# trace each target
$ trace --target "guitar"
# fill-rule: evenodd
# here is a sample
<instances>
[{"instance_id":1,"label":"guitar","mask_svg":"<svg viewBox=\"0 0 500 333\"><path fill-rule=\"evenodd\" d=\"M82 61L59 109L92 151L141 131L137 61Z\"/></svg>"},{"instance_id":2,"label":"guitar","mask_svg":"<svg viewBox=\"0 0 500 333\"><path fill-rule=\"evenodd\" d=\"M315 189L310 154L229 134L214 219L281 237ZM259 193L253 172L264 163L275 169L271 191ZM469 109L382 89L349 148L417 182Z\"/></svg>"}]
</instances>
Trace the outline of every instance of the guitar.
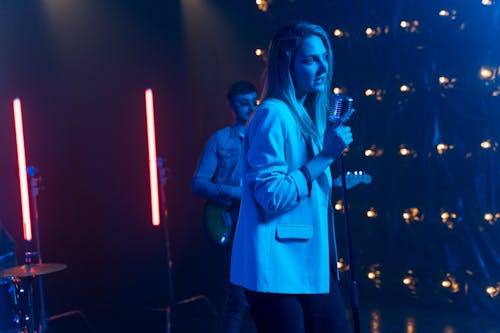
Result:
<instances>
[{"instance_id":1,"label":"guitar","mask_svg":"<svg viewBox=\"0 0 500 333\"><path fill-rule=\"evenodd\" d=\"M227 246L231 244L239 212L239 205L234 205L230 207L225 207L211 202L207 202L204 209L205 225L211 239L220 245Z\"/></svg>"},{"instance_id":2,"label":"guitar","mask_svg":"<svg viewBox=\"0 0 500 333\"><path fill-rule=\"evenodd\" d=\"M354 171L352 172L348 171L345 176L346 184L346 189L350 189L362 183L366 184L370 184L372 181L372 177L367 173L363 171ZM333 185L337 187L343 186L342 185L342 180L340 175L333 180Z\"/></svg>"},{"instance_id":3,"label":"guitar","mask_svg":"<svg viewBox=\"0 0 500 333\"><path fill-rule=\"evenodd\" d=\"M211 202L207 202L204 209L205 225L211 239L217 244L223 246L229 246L232 242L239 212L239 205L233 205L228 208ZM369 184L372 182L372 177L368 174L362 171L355 171L353 172L346 172L346 188L349 189L354 187L362 183ZM333 180L334 186L341 186L342 181L340 176Z\"/></svg>"}]
</instances>

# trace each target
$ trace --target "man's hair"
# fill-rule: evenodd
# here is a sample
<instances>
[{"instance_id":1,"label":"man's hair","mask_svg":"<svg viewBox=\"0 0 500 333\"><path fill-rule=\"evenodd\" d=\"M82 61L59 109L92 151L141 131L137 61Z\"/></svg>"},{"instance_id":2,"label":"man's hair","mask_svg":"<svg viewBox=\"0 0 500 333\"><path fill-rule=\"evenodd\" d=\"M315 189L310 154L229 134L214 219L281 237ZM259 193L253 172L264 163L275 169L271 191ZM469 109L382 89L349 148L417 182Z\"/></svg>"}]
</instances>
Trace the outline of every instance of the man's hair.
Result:
<instances>
[{"instance_id":1,"label":"man's hair","mask_svg":"<svg viewBox=\"0 0 500 333\"><path fill-rule=\"evenodd\" d=\"M226 96L228 101L232 102L237 95L247 94L252 93L256 93L256 89L254 85L252 83L245 81L239 81L232 84L229 89Z\"/></svg>"}]
</instances>

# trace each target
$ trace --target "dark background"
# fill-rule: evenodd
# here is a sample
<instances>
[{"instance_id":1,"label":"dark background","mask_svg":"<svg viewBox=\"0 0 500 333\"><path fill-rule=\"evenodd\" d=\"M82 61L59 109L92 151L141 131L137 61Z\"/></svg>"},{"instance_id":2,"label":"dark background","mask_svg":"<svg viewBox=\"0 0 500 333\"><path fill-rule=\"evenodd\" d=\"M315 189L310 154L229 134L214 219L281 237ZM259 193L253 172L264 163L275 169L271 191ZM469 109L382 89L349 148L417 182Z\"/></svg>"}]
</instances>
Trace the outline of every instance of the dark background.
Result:
<instances>
[{"instance_id":1,"label":"dark background","mask_svg":"<svg viewBox=\"0 0 500 333\"><path fill-rule=\"evenodd\" d=\"M261 89L264 58L255 56L255 48L265 49L276 28L299 18L320 24L331 34L336 27L349 32L349 38L332 38L336 62L334 84L355 98L357 112L351 123L356 140L346 158L347 170L366 170L375 179L371 185L362 185L350 192L354 251L362 297L422 304L496 317L500 314L498 301L485 292L486 287L500 284L498 245L500 215L490 224L483 217L485 213L500 214L498 148L500 124L499 81L479 79L480 66L500 67L500 5L464 4L393 0L380 3L369 1L273 1L266 13L249 0L155 0L0 1L0 218L17 243L17 259L22 264L24 256L12 106L13 97L22 98L28 164L39 168L44 187L39 197L41 247L44 261L67 263L68 269L44 277L46 311L51 315L79 308L95 327L115 324L115 313L146 313L165 306L167 295L167 268L163 228L151 227L144 106L144 89L151 87L155 94L158 154L166 159L170 170L166 191L173 265L174 297L176 301L202 294L220 311L224 274L221 252L208 241L202 222L203 201L190 193L190 179L205 141L215 130L232 122L225 104L226 89L233 81L248 79ZM406 224L400 214L411 207L419 208L420 222ZM447 273L456 279L460 290L453 292L440 286ZM452 230L446 226L439 215L444 211L457 213ZM420 21L415 33L399 27L401 20ZM389 31L367 39L365 28L379 26ZM458 79L452 88L444 88L437 80L442 75ZM363 153L374 144L384 152L380 157L368 158ZM367 88L383 90L381 101L364 95ZM377 284L366 277L374 266L382 272ZM411 269L415 284L410 288L401 282ZM458 11L454 19L436 14L442 9ZM453 145L445 154L437 154L437 143ZM411 156L401 156L398 151L401 144L412 150ZM398 91L402 83L411 84L413 91L405 94ZM373 206L379 217L369 220L364 213ZM480 142L489 140L493 148L481 149ZM345 239L340 235L341 253L345 253Z\"/></svg>"}]
</instances>

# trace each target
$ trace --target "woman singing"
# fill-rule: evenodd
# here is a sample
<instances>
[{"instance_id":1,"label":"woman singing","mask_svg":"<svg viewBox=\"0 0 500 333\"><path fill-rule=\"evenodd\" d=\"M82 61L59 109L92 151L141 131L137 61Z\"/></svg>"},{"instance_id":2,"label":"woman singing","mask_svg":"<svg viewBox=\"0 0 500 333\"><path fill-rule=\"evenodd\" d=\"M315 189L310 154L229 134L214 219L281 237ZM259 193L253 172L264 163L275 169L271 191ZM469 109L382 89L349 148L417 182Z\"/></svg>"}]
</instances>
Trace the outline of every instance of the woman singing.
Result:
<instances>
[{"instance_id":1,"label":"woman singing","mask_svg":"<svg viewBox=\"0 0 500 333\"><path fill-rule=\"evenodd\" d=\"M348 328L345 311L339 290L337 276L330 273L336 269L336 249L333 222L333 213L330 202L332 180L329 167L353 140L350 128L345 126L335 126L327 121L329 90L332 78L333 56L328 36L321 27L307 22L300 22L281 29L270 43L264 100L248 126L243 149L242 198L231 262L231 282L245 288L251 311L259 332L347 332Z\"/></svg>"}]
</instances>

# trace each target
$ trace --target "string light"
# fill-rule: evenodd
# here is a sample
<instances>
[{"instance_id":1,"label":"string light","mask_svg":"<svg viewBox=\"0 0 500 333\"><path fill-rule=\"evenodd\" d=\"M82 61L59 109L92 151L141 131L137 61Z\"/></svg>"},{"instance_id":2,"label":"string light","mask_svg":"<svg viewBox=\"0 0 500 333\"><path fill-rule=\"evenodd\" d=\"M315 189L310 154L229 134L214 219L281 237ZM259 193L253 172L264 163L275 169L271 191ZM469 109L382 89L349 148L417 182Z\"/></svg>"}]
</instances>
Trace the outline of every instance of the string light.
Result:
<instances>
[{"instance_id":1,"label":"string light","mask_svg":"<svg viewBox=\"0 0 500 333\"><path fill-rule=\"evenodd\" d=\"M339 200L335 203L334 208L337 211L343 211L344 207L343 205L343 201L341 200Z\"/></svg>"},{"instance_id":2,"label":"string light","mask_svg":"<svg viewBox=\"0 0 500 333\"><path fill-rule=\"evenodd\" d=\"M408 156L408 157L412 156L410 157L416 158L418 155L418 153L414 150L408 148L403 144L402 143L399 147L399 154L404 157Z\"/></svg>"},{"instance_id":3,"label":"string light","mask_svg":"<svg viewBox=\"0 0 500 333\"><path fill-rule=\"evenodd\" d=\"M375 209L376 208L370 207L366 212L366 216L371 219L377 218L378 214Z\"/></svg>"},{"instance_id":4,"label":"string light","mask_svg":"<svg viewBox=\"0 0 500 333\"><path fill-rule=\"evenodd\" d=\"M484 220L490 224L490 225L494 225L499 219L500 221L500 213L496 213L494 214L490 212L483 214L483 216Z\"/></svg>"},{"instance_id":5,"label":"string light","mask_svg":"<svg viewBox=\"0 0 500 333\"><path fill-rule=\"evenodd\" d=\"M338 28L333 31L333 35L337 38L348 38L350 36L348 32Z\"/></svg>"},{"instance_id":6,"label":"string light","mask_svg":"<svg viewBox=\"0 0 500 333\"><path fill-rule=\"evenodd\" d=\"M409 32L413 32L411 33L417 32L417 29L420 24L421 23L417 20L410 21L402 20L400 23L400 27L406 31Z\"/></svg>"},{"instance_id":7,"label":"string light","mask_svg":"<svg viewBox=\"0 0 500 333\"><path fill-rule=\"evenodd\" d=\"M405 222L405 223L409 224L412 222L422 222L424 218L424 214L421 213L419 209L415 207L412 207L407 209L402 213L402 217Z\"/></svg>"},{"instance_id":8,"label":"string light","mask_svg":"<svg viewBox=\"0 0 500 333\"><path fill-rule=\"evenodd\" d=\"M258 49L255 49L255 55L259 57L264 55L264 50L260 48L256 48Z\"/></svg>"},{"instance_id":9,"label":"string light","mask_svg":"<svg viewBox=\"0 0 500 333\"><path fill-rule=\"evenodd\" d=\"M381 325L381 318L380 314L377 310L373 310L371 313L370 330L371 333L380 333Z\"/></svg>"},{"instance_id":10,"label":"string light","mask_svg":"<svg viewBox=\"0 0 500 333\"><path fill-rule=\"evenodd\" d=\"M456 78L449 78L445 76L440 76L438 79L440 86L441 86L446 89L450 89L455 87L455 84L457 80Z\"/></svg>"},{"instance_id":11,"label":"string light","mask_svg":"<svg viewBox=\"0 0 500 333\"><path fill-rule=\"evenodd\" d=\"M448 17L452 20L455 20L456 18L457 11L454 9L450 10L450 11L443 9L438 12L439 16L444 17Z\"/></svg>"},{"instance_id":12,"label":"string light","mask_svg":"<svg viewBox=\"0 0 500 333\"><path fill-rule=\"evenodd\" d=\"M414 88L412 83L408 83L410 84L402 84L400 87L400 91L403 93L407 93L416 91L415 90L415 88Z\"/></svg>"},{"instance_id":13,"label":"string light","mask_svg":"<svg viewBox=\"0 0 500 333\"><path fill-rule=\"evenodd\" d=\"M368 27L365 29L365 33L367 37L368 38L372 38L376 36L378 36L382 34L388 34L389 32L389 26L383 26L385 27L378 26L374 28L370 27Z\"/></svg>"},{"instance_id":14,"label":"string light","mask_svg":"<svg viewBox=\"0 0 500 333\"><path fill-rule=\"evenodd\" d=\"M482 66L479 71L479 77L483 80L491 80L489 81L495 80L498 71L497 68L489 66Z\"/></svg>"},{"instance_id":15,"label":"string light","mask_svg":"<svg viewBox=\"0 0 500 333\"><path fill-rule=\"evenodd\" d=\"M335 94L340 94L344 93L344 89L340 87L334 87L332 91Z\"/></svg>"},{"instance_id":16,"label":"string light","mask_svg":"<svg viewBox=\"0 0 500 333\"><path fill-rule=\"evenodd\" d=\"M373 264L369 266L367 276L370 281L372 281L375 288L379 289L381 286L381 276L382 276L380 264L376 263L378 264Z\"/></svg>"},{"instance_id":17,"label":"string light","mask_svg":"<svg viewBox=\"0 0 500 333\"><path fill-rule=\"evenodd\" d=\"M485 290L488 295L492 298L493 298L497 297L500 291L500 283L498 283L494 286L488 286Z\"/></svg>"},{"instance_id":18,"label":"string light","mask_svg":"<svg viewBox=\"0 0 500 333\"><path fill-rule=\"evenodd\" d=\"M409 317L405 319L406 323L406 333L415 333L416 331L416 322L414 318L413 317Z\"/></svg>"},{"instance_id":19,"label":"string light","mask_svg":"<svg viewBox=\"0 0 500 333\"><path fill-rule=\"evenodd\" d=\"M384 94L385 94L385 90L381 89L373 89L369 88L365 90L365 96L370 97L376 97L374 98L378 101L381 101Z\"/></svg>"},{"instance_id":20,"label":"string light","mask_svg":"<svg viewBox=\"0 0 500 333\"><path fill-rule=\"evenodd\" d=\"M403 285L407 286L411 293L414 294L416 293L416 286L417 282L416 278L413 277L413 270L409 269L407 273L403 278L402 281Z\"/></svg>"},{"instance_id":21,"label":"string light","mask_svg":"<svg viewBox=\"0 0 500 333\"><path fill-rule=\"evenodd\" d=\"M453 229L454 228L457 217L456 213L445 211L442 207L440 217L441 217L442 223L446 224L446 225L449 229Z\"/></svg>"},{"instance_id":22,"label":"string light","mask_svg":"<svg viewBox=\"0 0 500 333\"><path fill-rule=\"evenodd\" d=\"M343 258L339 258L338 262L337 263L337 267L340 272L343 273L347 271L349 271L350 267L348 264L346 264Z\"/></svg>"},{"instance_id":23,"label":"string light","mask_svg":"<svg viewBox=\"0 0 500 333\"><path fill-rule=\"evenodd\" d=\"M379 148L378 149L376 145L372 145L367 149L365 150L364 155L367 157L378 157L382 155L384 151L383 149Z\"/></svg>"},{"instance_id":24,"label":"string light","mask_svg":"<svg viewBox=\"0 0 500 333\"><path fill-rule=\"evenodd\" d=\"M449 273L446 273L446 277L441 281L441 286L446 289L453 293L458 293L460 290L460 286L457 282L455 277Z\"/></svg>"},{"instance_id":25,"label":"string light","mask_svg":"<svg viewBox=\"0 0 500 333\"><path fill-rule=\"evenodd\" d=\"M444 143L440 143L436 145L436 149L438 153L438 154L443 155L446 151L451 150L453 150L455 148L454 145L448 145Z\"/></svg>"},{"instance_id":26,"label":"string light","mask_svg":"<svg viewBox=\"0 0 500 333\"><path fill-rule=\"evenodd\" d=\"M272 0L256 0L256 4L259 10L264 11L262 12L267 12L268 9L270 4L271 4Z\"/></svg>"},{"instance_id":27,"label":"string light","mask_svg":"<svg viewBox=\"0 0 500 333\"><path fill-rule=\"evenodd\" d=\"M490 6L494 3L490 0L482 0L481 3L485 6Z\"/></svg>"}]
</instances>

